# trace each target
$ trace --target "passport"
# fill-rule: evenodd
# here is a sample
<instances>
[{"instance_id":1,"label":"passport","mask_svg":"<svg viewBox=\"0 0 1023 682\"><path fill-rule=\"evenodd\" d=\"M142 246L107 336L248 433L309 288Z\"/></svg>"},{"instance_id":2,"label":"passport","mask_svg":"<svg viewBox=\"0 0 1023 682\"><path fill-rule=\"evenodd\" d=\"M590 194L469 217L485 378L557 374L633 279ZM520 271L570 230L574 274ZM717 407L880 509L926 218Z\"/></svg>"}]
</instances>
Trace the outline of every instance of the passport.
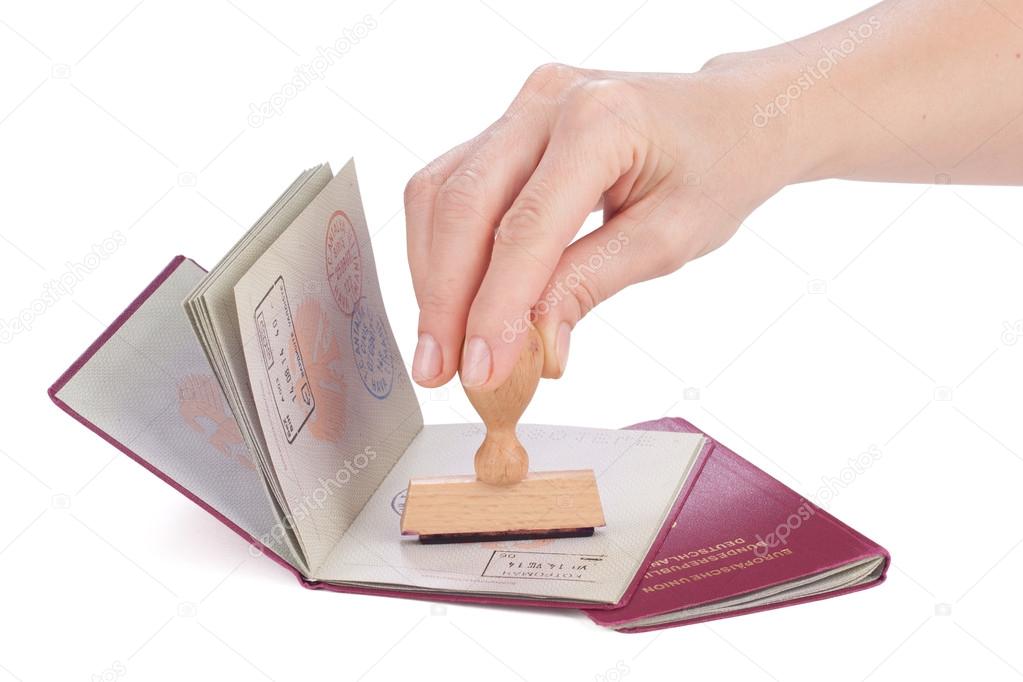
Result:
<instances>
[{"instance_id":1,"label":"passport","mask_svg":"<svg viewBox=\"0 0 1023 682\"><path fill-rule=\"evenodd\" d=\"M840 594L882 582L889 560L883 549L806 501L685 421L668 419L622 430L521 424L518 433L537 470L594 469L608 524L590 537L427 546L400 535L399 522L409 478L470 473L473 455L485 432L481 424L427 425L387 320L353 162L334 175L326 163L303 171L210 272L183 256L175 257L48 390L60 408L213 515L312 589L446 601L584 609L596 623L623 631L636 631L731 615Z\"/></svg>"},{"instance_id":2,"label":"passport","mask_svg":"<svg viewBox=\"0 0 1023 682\"><path fill-rule=\"evenodd\" d=\"M481 423L426 424L384 308L354 164L350 161L335 175L326 164L303 171L209 273L188 258L177 257L51 389L51 396L63 409L203 505L299 576L304 585L320 589L565 607L611 608L627 602L705 460L710 443L702 434L525 424L517 430L536 470L595 469L607 523L590 537L549 539L536 543L497 542L426 545L400 534L400 520L409 479L470 473L485 430Z\"/></svg>"},{"instance_id":3,"label":"passport","mask_svg":"<svg viewBox=\"0 0 1023 682\"><path fill-rule=\"evenodd\" d=\"M698 480L629 603L619 609L586 612L595 623L624 632L640 632L749 613L837 596L883 583L891 558L886 550L713 439L712 448ZM628 427L698 433L699 429L683 419L667 418Z\"/></svg>"}]
</instances>

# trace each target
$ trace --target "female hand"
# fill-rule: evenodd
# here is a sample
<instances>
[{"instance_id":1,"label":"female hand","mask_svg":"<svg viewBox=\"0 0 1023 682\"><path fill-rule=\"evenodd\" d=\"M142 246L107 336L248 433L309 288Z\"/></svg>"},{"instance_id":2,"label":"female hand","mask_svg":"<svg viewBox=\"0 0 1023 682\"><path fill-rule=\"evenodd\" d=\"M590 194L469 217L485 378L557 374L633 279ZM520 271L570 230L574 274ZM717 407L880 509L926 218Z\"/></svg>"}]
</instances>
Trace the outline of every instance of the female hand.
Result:
<instances>
[{"instance_id":1,"label":"female hand","mask_svg":"<svg viewBox=\"0 0 1023 682\"><path fill-rule=\"evenodd\" d=\"M565 370L571 329L590 309L629 284L668 273L725 242L754 208L788 183L826 177L933 183L1023 184L1023 88L1019 87L1023 64L1020 45L1021 3L979 3L887 0L851 18L803 38L762 50L718 57L695 74L626 74L547 65L533 73L504 116L480 135L440 157L412 179L406 191L409 261L422 316L412 376L424 386L438 386L451 378L461 362L462 383L484 390L502 384L516 361L532 309L545 344L545 376L558 377ZM589 211L603 208L604 226L573 241Z\"/></svg>"},{"instance_id":2,"label":"female hand","mask_svg":"<svg viewBox=\"0 0 1023 682\"><path fill-rule=\"evenodd\" d=\"M590 309L630 284L666 274L723 244L751 211L791 179L796 166L786 153L786 122L757 128L752 119L757 77L724 57L695 74L632 74L582 70L559 65L545 65L531 75L503 117L478 136L443 155L414 176L405 191L409 261L421 315L412 377L423 386L441 386L460 368L465 386L488 389L502 384L516 361L532 318L545 342L544 377L559 377L565 369L572 328ZM604 225L573 241L589 212L602 208Z\"/></svg>"}]
</instances>

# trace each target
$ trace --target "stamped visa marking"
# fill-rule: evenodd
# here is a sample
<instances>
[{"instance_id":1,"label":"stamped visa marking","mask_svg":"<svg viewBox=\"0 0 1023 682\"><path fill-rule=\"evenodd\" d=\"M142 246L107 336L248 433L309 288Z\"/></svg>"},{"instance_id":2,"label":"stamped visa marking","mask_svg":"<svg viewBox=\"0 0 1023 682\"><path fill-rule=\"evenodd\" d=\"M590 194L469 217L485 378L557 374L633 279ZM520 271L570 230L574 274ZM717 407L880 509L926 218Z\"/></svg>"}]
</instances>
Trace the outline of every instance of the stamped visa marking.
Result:
<instances>
[{"instance_id":1,"label":"stamped visa marking","mask_svg":"<svg viewBox=\"0 0 1023 682\"><path fill-rule=\"evenodd\" d=\"M407 498L407 488L403 488L391 499L391 508L396 514L400 516L403 514Z\"/></svg>"},{"instance_id":2,"label":"stamped visa marking","mask_svg":"<svg viewBox=\"0 0 1023 682\"><path fill-rule=\"evenodd\" d=\"M502 550L498 550L493 552L481 575L486 577L583 582L596 582L600 580L606 556L598 554L580 554Z\"/></svg>"},{"instance_id":3,"label":"stamped visa marking","mask_svg":"<svg viewBox=\"0 0 1023 682\"><path fill-rule=\"evenodd\" d=\"M326 276L335 300L342 312L351 316L362 293L362 258L356 231L350 219L344 212L339 210L334 212L328 222L325 241Z\"/></svg>"},{"instance_id":4,"label":"stamped visa marking","mask_svg":"<svg viewBox=\"0 0 1023 682\"><path fill-rule=\"evenodd\" d=\"M260 349L278 413L288 443L292 443L313 412L315 405L311 387L300 350L283 278L279 276L274 284L256 307L254 317Z\"/></svg>"},{"instance_id":5,"label":"stamped visa marking","mask_svg":"<svg viewBox=\"0 0 1023 682\"><path fill-rule=\"evenodd\" d=\"M377 399L384 399L390 394L394 380L394 359L388 339L389 333L384 318L370 307L365 296L356 303L351 320L351 339L354 363L366 390Z\"/></svg>"}]
</instances>

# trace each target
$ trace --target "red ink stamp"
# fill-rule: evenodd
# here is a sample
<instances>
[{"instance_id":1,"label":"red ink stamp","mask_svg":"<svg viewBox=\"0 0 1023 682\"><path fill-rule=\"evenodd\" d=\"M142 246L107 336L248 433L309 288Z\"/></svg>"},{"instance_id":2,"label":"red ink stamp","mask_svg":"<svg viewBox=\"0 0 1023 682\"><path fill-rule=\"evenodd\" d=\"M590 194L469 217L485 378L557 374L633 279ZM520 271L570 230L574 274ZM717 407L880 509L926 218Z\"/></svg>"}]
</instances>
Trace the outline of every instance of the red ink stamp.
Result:
<instances>
[{"instance_id":1,"label":"red ink stamp","mask_svg":"<svg viewBox=\"0 0 1023 682\"><path fill-rule=\"evenodd\" d=\"M362 276L362 263L357 234L348 216L342 211L335 211L328 222L325 244L326 276L335 300L342 311L347 315L353 315L356 303L361 296Z\"/></svg>"}]
</instances>

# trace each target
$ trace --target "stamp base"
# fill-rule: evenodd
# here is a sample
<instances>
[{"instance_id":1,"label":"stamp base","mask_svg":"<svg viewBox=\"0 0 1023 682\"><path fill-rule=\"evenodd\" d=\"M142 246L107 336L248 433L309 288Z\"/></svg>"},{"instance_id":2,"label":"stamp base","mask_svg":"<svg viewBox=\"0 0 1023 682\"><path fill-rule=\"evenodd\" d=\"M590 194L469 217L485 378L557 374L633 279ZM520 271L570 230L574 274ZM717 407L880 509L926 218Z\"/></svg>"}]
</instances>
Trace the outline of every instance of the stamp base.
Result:
<instances>
[{"instance_id":1,"label":"stamp base","mask_svg":"<svg viewBox=\"0 0 1023 682\"><path fill-rule=\"evenodd\" d=\"M589 537L593 535L595 530L592 526L587 528L565 529L560 529L544 531L518 531L482 533L460 533L425 535L420 535L418 539L421 544L445 544L479 542L508 541Z\"/></svg>"},{"instance_id":2,"label":"stamp base","mask_svg":"<svg viewBox=\"0 0 1023 682\"><path fill-rule=\"evenodd\" d=\"M457 542L463 537L479 538L486 535L509 540L510 536L535 537L570 537L593 534L593 529L605 526L605 521L593 470L530 473L519 483L511 485L492 485L467 476L410 480L401 521L401 534L418 535L428 543Z\"/></svg>"}]
</instances>

